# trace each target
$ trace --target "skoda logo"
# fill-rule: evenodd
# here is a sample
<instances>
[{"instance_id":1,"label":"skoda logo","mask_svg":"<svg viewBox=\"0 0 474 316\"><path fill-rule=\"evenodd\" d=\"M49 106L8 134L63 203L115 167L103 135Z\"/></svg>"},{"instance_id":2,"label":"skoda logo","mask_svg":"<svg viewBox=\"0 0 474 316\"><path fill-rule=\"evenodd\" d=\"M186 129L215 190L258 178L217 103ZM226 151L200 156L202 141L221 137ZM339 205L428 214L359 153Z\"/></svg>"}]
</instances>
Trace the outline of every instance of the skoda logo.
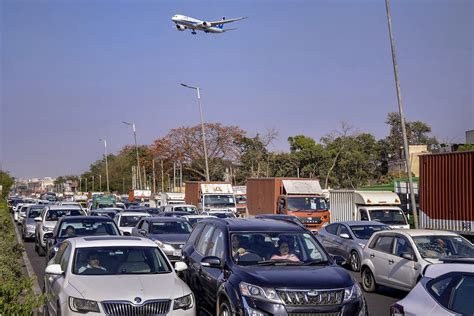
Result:
<instances>
[{"instance_id":1,"label":"skoda logo","mask_svg":"<svg viewBox=\"0 0 474 316\"><path fill-rule=\"evenodd\" d=\"M320 293L316 290L312 290L308 291L307 295L310 296L318 296L319 294Z\"/></svg>"},{"instance_id":2,"label":"skoda logo","mask_svg":"<svg viewBox=\"0 0 474 316\"><path fill-rule=\"evenodd\" d=\"M139 304L139 302L140 304L142 300L140 299L142 298L137 297L134 298L135 303Z\"/></svg>"}]
</instances>

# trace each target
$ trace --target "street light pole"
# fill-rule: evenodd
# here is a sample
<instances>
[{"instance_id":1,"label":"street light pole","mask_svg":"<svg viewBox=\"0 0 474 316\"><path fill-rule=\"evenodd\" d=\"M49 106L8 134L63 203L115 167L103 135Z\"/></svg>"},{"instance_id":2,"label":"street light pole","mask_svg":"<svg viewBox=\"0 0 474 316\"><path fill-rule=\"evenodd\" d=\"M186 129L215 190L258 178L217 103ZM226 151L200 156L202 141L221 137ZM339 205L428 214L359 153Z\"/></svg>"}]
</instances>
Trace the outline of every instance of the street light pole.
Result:
<instances>
[{"instance_id":1,"label":"street light pole","mask_svg":"<svg viewBox=\"0 0 474 316\"><path fill-rule=\"evenodd\" d=\"M107 192L110 192L109 187L109 182L108 165L108 160L107 155L108 157L107 148L107 143L106 139L99 139L99 141L103 141L104 143L105 154L105 158L106 176L106 184Z\"/></svg>"},{"instance_id":2,"label":"street light pole","mask_svg":"<svg viewBox=\"0 0 474 316\"><path fill-rule=\"evenodd\" d=\"M197 96L200 114L202 137L204 152L205 159L206 175L206 181L210 181L209 171L208 160L206 142L204 126L203 114L202 110L200 92L200 88L198 87L189 86L185 84L181 83L181 86L188 88L193 89L197 91Z\"/></svg>"},{"instance_id":3,"label":"street light pole","mask_svg":"<svg viewBox=\"0 0 474 316\"><path fill-rule=\"evenodd\" d=\"M418 229L418 215L414 193L413 185L413 181L411 173L411 165L406 130L405 121L403 109L403 105L401 97L399 77L398 70L398 66L396 58L395 46L394 41L392 30L391 16L390 11L390 5L389 0L385 0L389 32L391 46L392 58L396 86L397 98L401 123L405 158L406 162L409 185L410 196L412 212L413 212L414 222L415 229Z\"/></svg>"},{"instance_id":4,"label":"street light pole","mask_svg":"<svg viewBox=\"0 0 474 316\"><path fill-rule=\"evenodd\" d=\"M92 178L92 192L95 192L94 182L95 178L95 176L90 177Z\"/></svg>"},{"instance_id":5,"label":"street light pole","mask_svg":"<svg viewBox=\"0 0 474 316\"><path fill-rule=\"evenodd\" d=\"M132 126L134 135L134 138L136 150L137 168L137 189L141 189L141 185L140 166L138 149L136 133L136 128L134 123L131 123L123 121L121 122L127 125Z\"/></svg>"}]
</instances>

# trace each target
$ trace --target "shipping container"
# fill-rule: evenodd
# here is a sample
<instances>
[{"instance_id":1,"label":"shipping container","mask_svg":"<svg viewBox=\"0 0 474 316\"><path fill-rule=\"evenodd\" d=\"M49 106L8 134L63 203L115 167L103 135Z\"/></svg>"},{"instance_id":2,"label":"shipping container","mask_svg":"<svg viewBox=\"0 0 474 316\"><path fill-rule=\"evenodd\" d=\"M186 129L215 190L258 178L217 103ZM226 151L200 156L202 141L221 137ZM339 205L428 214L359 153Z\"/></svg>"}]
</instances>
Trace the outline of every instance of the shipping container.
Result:
<instances>
[{"instance_id":1,"label":"shipping container","mask_svg":"<svg viewBox=\"0 0 474 316\"><path fill-rule=\"evenodd\" d=\"M438 154L429 154L420 156L420 206L419 215L421 228L446 230L453 231L467 235L474 233L474 151L462 152Z\"/></svg>"}]
</instances>

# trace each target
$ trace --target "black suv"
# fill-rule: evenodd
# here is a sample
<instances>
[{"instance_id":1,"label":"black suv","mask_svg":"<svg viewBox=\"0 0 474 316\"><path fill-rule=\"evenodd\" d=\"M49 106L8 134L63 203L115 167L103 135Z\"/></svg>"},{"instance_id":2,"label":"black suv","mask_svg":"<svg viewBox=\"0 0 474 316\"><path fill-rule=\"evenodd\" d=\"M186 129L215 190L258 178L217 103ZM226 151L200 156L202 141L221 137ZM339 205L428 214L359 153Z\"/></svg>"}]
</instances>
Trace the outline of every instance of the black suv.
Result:
<instances>
[{"instance_id":1,"label":"black suv","mask_svg":"<svg viewBox=\"0 0 474 316\"><path fill-rule=\"evenodd\" d=\"M194 229L183 249L183 260L190 268L184 272L183 277L195 294L198 306L213 315L254 315L258 316L275 315L367 315L367 310L365 300L359 285L344 268L339 267L310 232L298 225L286 221L270 219L210 219L201 220Z\"/></svg>"}]
</instances>

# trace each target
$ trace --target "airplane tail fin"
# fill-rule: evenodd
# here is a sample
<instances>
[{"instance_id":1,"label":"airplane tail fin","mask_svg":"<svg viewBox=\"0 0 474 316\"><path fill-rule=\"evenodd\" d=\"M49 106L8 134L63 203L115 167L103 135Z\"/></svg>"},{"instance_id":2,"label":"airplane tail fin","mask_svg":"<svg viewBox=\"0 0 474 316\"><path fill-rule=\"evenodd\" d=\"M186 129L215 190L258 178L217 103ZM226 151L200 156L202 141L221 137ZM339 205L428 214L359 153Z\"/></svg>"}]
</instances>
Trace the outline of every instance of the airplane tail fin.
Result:
<instances>
[{"instance_id":1,"label":"airplane tail fin","mask_svg":"<svg viewBox=\"0 0 474 316\"><path fill-rule=\"evenodd\" d=\"M223 29L224 25L225 24L221 24L217 25L218 28ZM221 19L224 20L225 20L225 16Z\"/></svg>"}]
</instances>

